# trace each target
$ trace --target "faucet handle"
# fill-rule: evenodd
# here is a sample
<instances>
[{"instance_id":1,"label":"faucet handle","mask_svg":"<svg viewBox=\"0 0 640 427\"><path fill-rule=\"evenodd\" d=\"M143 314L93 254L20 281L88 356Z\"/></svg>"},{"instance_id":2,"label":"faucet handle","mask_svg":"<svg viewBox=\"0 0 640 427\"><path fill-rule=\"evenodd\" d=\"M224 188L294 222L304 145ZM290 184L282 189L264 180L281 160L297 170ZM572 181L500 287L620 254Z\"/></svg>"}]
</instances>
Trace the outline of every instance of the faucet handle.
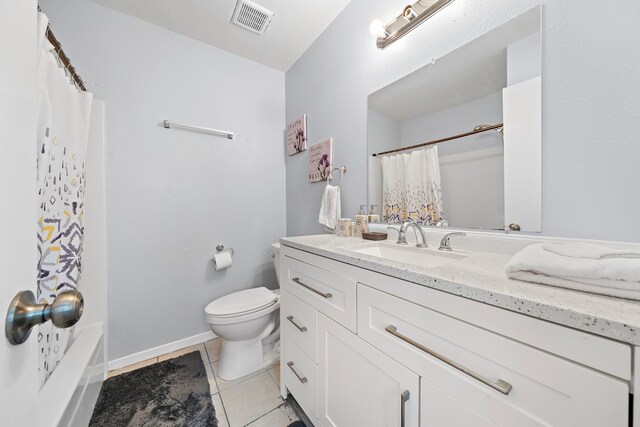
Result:
<instances>
[{"instance_id":1,"label":"faucet handle","mask_svg":"<svg viewBox=\"0 0 640 427\"><path fill-rule=\"evenodd\" d=\"M440 245L438 249L444 251L451 251L452 249L450 246L450 238L456 236L466 236L466 232L453 232L445 235L442 239L440 243Z\"/></svg>"}]
</instances>

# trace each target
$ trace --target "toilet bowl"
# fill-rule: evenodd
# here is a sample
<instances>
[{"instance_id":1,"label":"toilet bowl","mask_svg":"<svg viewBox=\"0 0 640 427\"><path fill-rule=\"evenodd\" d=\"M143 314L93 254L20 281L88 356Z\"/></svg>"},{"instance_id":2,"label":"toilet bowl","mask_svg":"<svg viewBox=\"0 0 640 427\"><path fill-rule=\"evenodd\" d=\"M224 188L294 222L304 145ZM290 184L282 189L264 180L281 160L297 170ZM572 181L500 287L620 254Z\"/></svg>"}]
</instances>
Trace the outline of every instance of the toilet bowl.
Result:
<instances>
[{"instance_id":1,"label":"toilet bowl","mask_svg":"<svg viewBox=\"0 0 640 427\"><path fill-rule=\"evenodd\" d=\"M219 358L218 375L225 380L233 380L247 375L275 363L279 358L279 311L280 301L279 290L272 291L264 287L259 287L235 292L214 300L205 307L205 317L212 331L223 340ZM276 270L276 274L279 278L279 244L273 244L272 253Z\"/></svg>"}]
</instances>

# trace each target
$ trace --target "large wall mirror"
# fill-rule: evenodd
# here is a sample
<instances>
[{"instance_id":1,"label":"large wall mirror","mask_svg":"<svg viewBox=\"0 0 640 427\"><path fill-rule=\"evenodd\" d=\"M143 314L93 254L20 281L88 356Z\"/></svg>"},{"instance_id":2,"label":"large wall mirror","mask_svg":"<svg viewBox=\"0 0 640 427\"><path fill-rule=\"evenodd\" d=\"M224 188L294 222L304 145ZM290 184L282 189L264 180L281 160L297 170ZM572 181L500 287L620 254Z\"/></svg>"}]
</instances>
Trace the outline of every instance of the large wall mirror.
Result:
<instances>
[{"instance_id":1,"label":"large wall mirror","mask_svg":"<svg viewBox=\"0 0 640 427\"><path fill-rule=\"evenodd\" d=\"M369 204L376 206L383 222L398 223L410 218L426 225L493 230L503 230L508 227L529 232L541 232L541 56L540 11L538 7L512 20L439 59L368 96Z\"/></svg>"}]
</instances>

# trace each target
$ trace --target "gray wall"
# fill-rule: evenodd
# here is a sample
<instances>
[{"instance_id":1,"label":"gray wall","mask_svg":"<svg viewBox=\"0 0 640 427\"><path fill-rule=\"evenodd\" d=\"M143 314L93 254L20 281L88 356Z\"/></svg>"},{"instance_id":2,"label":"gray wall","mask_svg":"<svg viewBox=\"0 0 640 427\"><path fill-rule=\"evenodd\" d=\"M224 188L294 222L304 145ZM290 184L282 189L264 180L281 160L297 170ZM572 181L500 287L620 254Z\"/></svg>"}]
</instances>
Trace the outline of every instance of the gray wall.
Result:
<instances>
[{"instance_id":1,"label":"gray wall","mask_svg":"<svg viewBox=\"0 0 640 427\"><path fill-rule=\"evenodd\" d=\"M334 136L334 163L348 166L342 190L343 217L355 214L359 205L367 199L367 95L457 48L539 4L543 4L542 43L543 89L543 233L549 235L630 241L640 241L638 218L640 211L640 143L640 110L636 101L640 98L637 70L640 65L640 52L636 40L640 39L640 1L626 0L611 3L594 0L522 0L507 2L500 0L458 0L400 41L380 52L368 27L374 18L390 19L402 10L403 2L383 0L353 0L286 74L286 118L291 120L303 113L307 114L310 145L328 136ZM316 219L324 184L309 184L306 179L307 155L299 154L287 159L287 235L299 235L323 232Z\"/></svg>"},{"instance_id":2,"label":"gray wall","mask_svg":"<svg viewBox=\"0 0 640 427\"><path fill-rule=\"evenodd\" d=\"M40 3L51 20L52 27L92 92L106 103L108 149L106 163L110 338L109 355L110 360L208 331L202 310L208 302L227 293L264 284L274 287L276 282L270 255L270 244L285 234L285 167L283 146L284 112L284 73L269 68L86 1L72 0L44 0ZM159 123L165 118L188 123L236 131L240 137L233 143L223 138L177 130L164 130ZM214 272L210 258L219 242L235 249L234 267L222 272Z\"/></svg>"}]
</instances>

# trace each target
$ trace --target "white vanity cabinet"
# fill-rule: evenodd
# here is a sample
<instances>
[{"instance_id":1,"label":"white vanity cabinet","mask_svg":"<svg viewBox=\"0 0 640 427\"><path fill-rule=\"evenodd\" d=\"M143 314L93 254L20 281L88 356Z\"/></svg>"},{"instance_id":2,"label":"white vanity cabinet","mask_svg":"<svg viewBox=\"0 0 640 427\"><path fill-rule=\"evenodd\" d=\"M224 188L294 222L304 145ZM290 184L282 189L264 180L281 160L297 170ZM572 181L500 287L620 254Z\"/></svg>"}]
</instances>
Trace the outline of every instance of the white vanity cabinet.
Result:
<instances>
[{"instance_id":1,"label":"white vanity cabinet","mask_svg":"<svg viewBox=\"0 0 640 427\"><path fill-rule=\"evenodd\" d=\"M383 427L530 426L629 427L632 351L630 345L439 291L283 245L282 271L284 276L281 320L284 325L282 393L292 392L314 424L325 427L379 426ZM307 375L303 385L300 375ZM298 325L288 320L291 315ZM293 360L293 370L287 366Z\"/></svg>"}]
</instances>

